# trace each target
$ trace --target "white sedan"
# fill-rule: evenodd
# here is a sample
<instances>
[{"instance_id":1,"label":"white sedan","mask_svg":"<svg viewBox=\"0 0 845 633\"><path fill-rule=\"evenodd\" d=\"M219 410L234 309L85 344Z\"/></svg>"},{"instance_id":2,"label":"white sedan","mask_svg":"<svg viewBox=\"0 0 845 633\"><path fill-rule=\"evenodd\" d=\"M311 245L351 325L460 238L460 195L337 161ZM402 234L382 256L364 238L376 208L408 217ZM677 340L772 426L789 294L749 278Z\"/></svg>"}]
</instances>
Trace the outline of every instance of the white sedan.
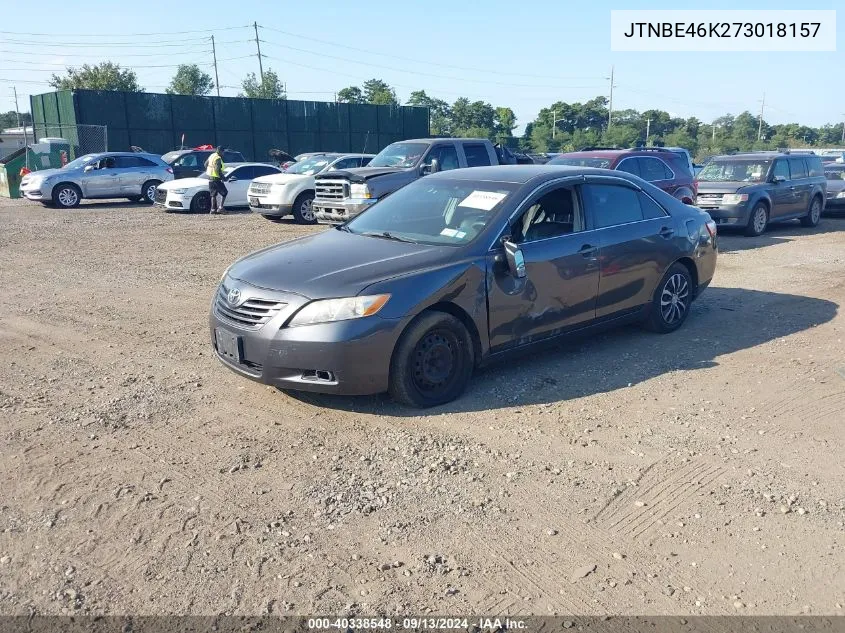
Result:
<instances>
[{"instance_id":1,"label":"white sedan","mask_svg":"<svg viewBox=\"0 0 845 633\"><path fill-rule=\"evenodd\" d=\"M155 204L169 210L189 210L193 212L208 213L211 207L211 199L209 191L209 177L202 173L199 177L174 180L158 186L155 197ZM248 206L247 192L253 179L263 176L282 173L280 169L274 166L262 163L229 163L223 171L223 180L228 191L224 206L225 208L244 207Z\"/></svg>"}]
</instances>

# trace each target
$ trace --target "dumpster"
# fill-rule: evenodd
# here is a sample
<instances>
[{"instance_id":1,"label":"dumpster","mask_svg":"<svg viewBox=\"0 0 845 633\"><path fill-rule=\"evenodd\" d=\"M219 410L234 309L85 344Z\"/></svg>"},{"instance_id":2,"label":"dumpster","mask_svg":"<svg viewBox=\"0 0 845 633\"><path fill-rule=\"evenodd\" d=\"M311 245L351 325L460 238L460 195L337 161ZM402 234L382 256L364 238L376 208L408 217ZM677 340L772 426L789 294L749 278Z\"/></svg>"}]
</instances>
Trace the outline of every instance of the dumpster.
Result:
<instances>
[{"instance_id":1,"label":"dumpster","mask_svg":"<svg viewBox=\"0 0 845 633\"><path fill-rule=\"evenodd\" d=\"M29 148L21 148L0 160L0 196L11 198L20 198L21 196L19 188L21 179L20 170L27 165L27 151L29 154L28 161L31 169L35 163L36 157Z\"/></svg>"}]
</instances>

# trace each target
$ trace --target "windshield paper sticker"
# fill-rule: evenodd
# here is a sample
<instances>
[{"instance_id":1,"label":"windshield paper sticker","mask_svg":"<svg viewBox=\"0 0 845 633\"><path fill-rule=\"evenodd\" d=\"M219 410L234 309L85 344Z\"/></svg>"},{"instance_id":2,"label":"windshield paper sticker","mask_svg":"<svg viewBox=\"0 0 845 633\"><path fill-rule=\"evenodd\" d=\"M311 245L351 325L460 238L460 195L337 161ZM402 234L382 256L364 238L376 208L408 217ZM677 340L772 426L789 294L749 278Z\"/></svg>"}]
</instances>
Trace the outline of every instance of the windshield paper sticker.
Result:
<instances>
[{"instance_id":1,"label":"windshield paper sticker","mask_svg":"<svg viewBox=\"0 0 845 633\"><path fill-rule=\"evenodd\" d=\"M492 210L507 194L494 192L475 190L457 205L467 207L488 211Z\"/></svg>"},{"instance_id":2,"label":"windshield paper sticker","mask_svg":"<svg viewBox=\"0 0 845 633\"><path fill-rule=\"evenodd\" d=\"M466 236L466 232L446 227L440 233L441 236L450 237L458 239L462 239Z\"/></svg>"}]
</instances>

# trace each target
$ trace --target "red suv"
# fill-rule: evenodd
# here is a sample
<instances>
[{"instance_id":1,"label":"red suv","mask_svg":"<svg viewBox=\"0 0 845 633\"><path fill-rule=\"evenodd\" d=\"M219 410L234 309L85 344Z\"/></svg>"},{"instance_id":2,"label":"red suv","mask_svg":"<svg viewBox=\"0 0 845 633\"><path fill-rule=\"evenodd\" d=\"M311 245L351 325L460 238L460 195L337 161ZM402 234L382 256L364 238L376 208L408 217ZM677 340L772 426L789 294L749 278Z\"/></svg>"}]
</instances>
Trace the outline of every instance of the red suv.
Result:
<instances>
[{"instance_id":1,"label":"red suv","mask_svg":"<svg viewBox=\"0 0 845 633\"><path fill-rule=\"evenodd\" d=\"M611 148L588 147L580 151L561 154L552 159L548 164L600 168L625 171L651 183L687 204L693 205L697 195L697 182L689 171L688 165L679 155L667 149L661 148L616 149Z\"/></svg>"}]
</instances>

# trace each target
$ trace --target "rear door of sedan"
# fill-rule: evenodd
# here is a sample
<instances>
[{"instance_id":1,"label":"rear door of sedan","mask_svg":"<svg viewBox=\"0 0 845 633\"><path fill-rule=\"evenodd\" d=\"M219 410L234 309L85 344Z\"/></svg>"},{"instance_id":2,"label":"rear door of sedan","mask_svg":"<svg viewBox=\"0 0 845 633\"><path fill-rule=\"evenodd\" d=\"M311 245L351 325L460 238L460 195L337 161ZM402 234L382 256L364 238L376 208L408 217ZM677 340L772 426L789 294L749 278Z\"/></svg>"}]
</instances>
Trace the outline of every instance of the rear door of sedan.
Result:
<instances>
[{"instance_id":1,"label":"rear door of sedan","mask_svg":"<svg viewBox=\"0 0 845 633\"><path fill-rule=\"evenodd\" d=\"M600 252L600 274L595 318L600 319L635 311L651 300L654 289L667 268L676 259L677 247L674 243L676 232L674 220L655 200L628 181L609 177L587 177L587 183L581 186L581 194L586 212L587 228L594 231Z\"/></svg>"}]
</instances>

